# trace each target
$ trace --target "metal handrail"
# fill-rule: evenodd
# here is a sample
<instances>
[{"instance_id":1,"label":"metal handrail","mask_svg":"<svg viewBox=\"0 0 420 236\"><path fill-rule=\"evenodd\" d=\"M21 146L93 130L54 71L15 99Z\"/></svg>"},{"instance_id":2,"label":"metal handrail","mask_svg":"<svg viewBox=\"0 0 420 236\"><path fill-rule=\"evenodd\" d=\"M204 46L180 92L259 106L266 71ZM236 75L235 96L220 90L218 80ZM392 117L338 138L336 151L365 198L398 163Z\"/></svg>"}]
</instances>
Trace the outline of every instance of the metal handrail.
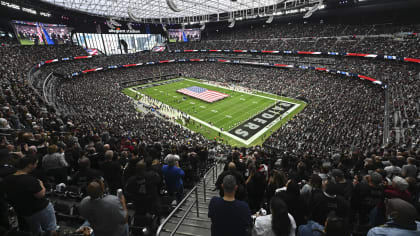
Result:
<instances>
[{"instance_id":1,"label":"metal handrail","mask_svg":"<svg viewBox=\"0 0 420 236\"><path fill-rule=\"evenodd\" d=\"M181 206L195 190L197 187L197 185L190 190L190 191L175 208L168 216L164 221L158 228L156 235L158 236L163 228L169 220L178 210Z\"/></svg>"},{"instance_id":2,"label":"metal handrail","mask_svg":"<svg viewBox=\"0 0 420 236\"><path fill-rule=\"evenodd\" d=\"M181 218L176 227L172 230L171 235L174 235L188 214L191 210L194 205L195 204L196 204L197 210L197 217L199 217L198 194L198 186L201 181L200 179L199 183L192 188L188 193L176 207L168 216L164 221L158 228L155 236L159 236L163 228L168 222L172 216L176 213L184 202L190 197L193 192L195 192L195 195L196 199L187 209L185 213ZM218 164L217 163L211 167L203 176L201 179L203 180L204 184L204 189L205 187L205 179L209 172L216 168L216 173ZM204 200L205 202L206 194L205 189L204 191Z\"/></svg>"},{"instance_id":3,"label":"metal handrail","mask_svg":"<svg viewBox=\"0 0 420 236\"><path fill-rule=\"evenodd\" d=\"M191 210L195 203L194 202L190 204L190 205L182 217L173 230L170 235L171 236L173 236L177 231L185 219L188 214ZM198 211L198 203L197 205L197 209ZM197 216L199 214L197 211ZM195 191L197 191L196 189Z\"/></svg>"}]
</instances>

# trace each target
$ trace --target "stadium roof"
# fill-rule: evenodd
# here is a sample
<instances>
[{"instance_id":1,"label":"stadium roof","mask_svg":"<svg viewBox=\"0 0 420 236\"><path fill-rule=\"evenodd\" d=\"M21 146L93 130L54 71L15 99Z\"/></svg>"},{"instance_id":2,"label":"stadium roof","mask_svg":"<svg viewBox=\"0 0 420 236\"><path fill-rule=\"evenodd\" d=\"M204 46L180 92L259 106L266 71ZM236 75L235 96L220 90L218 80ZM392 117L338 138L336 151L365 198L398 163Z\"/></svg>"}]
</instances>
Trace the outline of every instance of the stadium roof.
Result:
<instances>
[{"instance_id":1,"label":"stadium roof","mask_svg":"<svg viewBox=\"0 0 420 236\"><path fill-rule=\"evenodd\" d=\"M190 17L204 16L208 16L216 14L235 12L242 12L241 16L250 15L256 15L261 13L276 12L275 8L281 3L286 7L286 3L297 4L316 2L320 0L238 0L234 1L228 0L43 0L41 1L64 7L64 8L84 12L89 14L107 17L131 19L135 18L142 19L164 19ZM206 18L199 17L197 21L202 21ZM245 10L250 9L249 12Z\"/></svg>"}]
</instances>

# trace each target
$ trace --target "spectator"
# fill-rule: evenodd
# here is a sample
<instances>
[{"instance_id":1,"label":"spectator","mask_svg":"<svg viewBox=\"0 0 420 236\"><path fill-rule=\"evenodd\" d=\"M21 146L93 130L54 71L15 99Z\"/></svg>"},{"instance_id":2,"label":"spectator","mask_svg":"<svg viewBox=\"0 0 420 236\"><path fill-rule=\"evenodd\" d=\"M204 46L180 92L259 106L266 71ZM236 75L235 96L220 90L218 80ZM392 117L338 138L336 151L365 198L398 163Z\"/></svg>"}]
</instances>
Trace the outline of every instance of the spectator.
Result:
<instances>
[{"instance_id":1,"label":"spectator","mask_svg":"<svg viewBox=\"0 0 420 236\"><path fill-rule=\"evenodd\" d=\"M414 158L410 157L408 158L407 159L407 165L404 165L402 168L402 176L407 177L411 177L416 178L417 176L417 171L416 160Z\"/></svg>"},{"instance_id":2,"label":"spectator","mask_svg":"<svg viewBox=\"0 0 420 236\"><path fill-rule=\"evenodd\" d=\"M57 145L48 145L48 154L46 155L42 158L42 168L46 170L47 171L47 175L50 176L54 177L55 184L56 183L66 183L67 181L67 172L66 168L68 167L68 163L66 161L64 157L64 153L60 153L59 154Z\"/></svg>"},{"instance_id":3,"label":"spectator","mask_svg":"<svg viewBox=\"0 0 420 236\"><path fill-rule=\"evenodd\" d=\"M336 216L335 212L331 212L328 216L325 222L325 225L321 225L316 222L312 221L307 221L309 222L305 225L301 225L298 229L298 235L301 236L335 236L339 235L346 236L351 236L350 231L347 223L344 218L338 217Z\"/></svg>"},{"instance_id":4,"label":"spectator","mask_svg":"<svg viewBox=\"0 0 420 236\"><path fill-rule=\"evenodd\" d=\"M352 196L353 186L352 182L346 179L342 170L340 169L333 169L332 172L332 176L334 177L336 184L336 188L337 194L341 195L342 196L347 200L350 200L351 196Z\"/></svg>"},{"instance_id":5,"label":"spectator","mask_svg":"<svg viewBox=\"0 0 420 236\"><path fill-rule=\"evenodd\" d=\"M79 206L79 214L88 221L78 231L82 231L85 226L90 225L93 229L94 235L99 236L129 236L129 231L127 221L128 217L128 213L124 196L119 199L117 196L106 194L104 194L105 188L103 182L99 180L90 182L87 188L87 194L89 195L82 200Z\"/></svg>"},{"instance_id":6,"label":"spectator","mask_svg":"<svg viewBox=\"0 0 420 236\"><path fill-rule=\"evenodd\" d=\"M122 173L123 169L119 162L113 159L114 157L114 152L111 150L107 150L105 153L104 158L104 162L102 166L102 170L104 174L104 178L109 187L111 195L112 194L116 194L117 189L121 188L123 187L122 178Z\"/></svg>"},{"instance_id":7,"label":"spectator","mask_svg":"<svg viewBox=\"0 0 420 236\"><path fill-rule=\"evenodd\" d=\"M125 187L127 198L134 203L134 207L136 214L143 215L147 213L158 215L159 203L160 203L159 198L159 187L161 183L160 176L156 172L147 170L146 164L143 160L136 163L136 175L129 178Z\"/></svg>"},{"instance_id":8,"label":"spectator","mask_svg":"<svg viewBox=\"0 0 420 236\"><path fill-rule=\"evenodd\" d=\"M350 217L350 206L349 202L345 200L342 196L336 194L336 185L330 180L324 181L322 189L323 189L322 193L317 194L313 197L311 205L312 207L312 215L311 219L321 224L327 219L328 214L334 211L338 216L348 221Z\"/></svg>"},{"instance_id":9,"label":"spectator","mask_svg":"<svg viewBox=\"0 0 420 236\"><path fill-rule=\"evenodd\" d=\"M103 174L98 170L92 169L90 165L90 160L85 156L81 157L78 162L79 166L79 171L78 171L73 175L72 179L72 183L78 185L82 190L86 189L87 185L92 181L96 179L102 179Z\"/></svg>"},{"instance_id":10,"label":"spectator","mask_svg":"<svg viewBox=\"0 0 420 236\"><path fill-rule=\"evenodd\" d=\"M275 192L276 190L285 186L286 186L287 180L287 179L283 171L275 170L273 170L269 179L266 191L266 195L267 203L269 203L271 199L275 194Z\"/></svg>"},{"instance_id":11,"label":"spectator","mask_svg":"<svg viewBox=\"0 0 420 236\"><path fill-rule=\"evenodd\" d=\"M247 196L247 191L245 187L245 181L240 173L236 169L236 164L233 162L229 162L228 165L228 169L222 172L217 179L216 183L215 184L215 190L218 189L220 197L224 196L223 188L222 187L222 183L225 176L230 175L234 176L237 184L238 185L238 189L235 194L235 199L242 201L245 201Z\"/></svg>"},{"instance_id":12,"label":"spectator","mask_svg":"<svg viewBox=\"0 0 420 236\"><path fill-rule=\"evenodd\" d=\"M352 209L354 209L360 215L359 218L362 224L366 224L369 222L369 218L375 211L384 198L384 188L382 184L382 176L376 172L372 172L371 174L367 175L360 183L359 180L355 180L355 184L354 193L351 202ZM375 224L372 218L370 224Z\"/></svg>"},{"instance_id":13,"label":"spectator","mask_svg":"<svg viewBox=\"0 0 420 236\"><path fill-rule=\"evenodd\" d=\"M407 190L409 186L408 182L403 178L398 176L395 176L392 180L392 185L386 187L384 193L386 198L399 198L409 202L410 200L411 202L411 195Z\"/></svg>"},{"instance_id":14,"label":"spectator","mask_svg":"<svg viewBox=\"0 0 420 236\"><path fill-rule=\"evenodd\" d=\"M36 168L38 161L36 158L30 157L23 157L18 162L16 167L17 171L13 174L6 177L3 182L3 187L8 201L13 207L18 215L24 218L26 224L30 232L37 236L43 230L47 235L56 236L56 220L53 206L45 197L46 190L42 181L35 178L30 175L31 171Z\"/></svg>"},{"instance_id":15,"label":"spectator","mask_svg":"<svg viewBox=\"0 0 420 236\"><path fill-rule=\"evenodd\" d=\"M313 197L315 193L322 193L322 181L321 177L317 174L312 174L311 179L310 177L309 183L306 184L301 188L300 193L302 200L305 202L305 206L309 208L312 198Z\"/></svg>"},{"instance_id":16,"label":"spectator","mask_svg":"<svg viewBox=\"0 0 420 236\"><path fill-rule=\"evenodd\" d=\"M383 169L387 172L388 177L392 177L391 178L396 175L401 175L401 168L397 166L397 159L395 158L391 158L390 162L391 164L391 166L388 166Z\"/></svg>"},{"instance_id":17,"label":"spectator","mask_svg":"<svg viewBox=\"0 0 420 236\"><path fill-rule=\"evenodd\" d=\"M263 199L266 186L266 183L263 175L258 172L255 165L252 162L248 167L248 171L249 175L245 183L247 189L248 197L248 201L250 208L253 213L257 212L261 207L262 201Z\"/></svg>"},{"instance_id":18,"label":"spectator","mask_svg":"<svg viewBox=\"0 0 420 236\"><path fill-rule=\"evenodd\" d=\"M182 201L184 188L183 187L183 182L182 178L183 178L185 174L183 170L179 167L179 156L177 155L170 154L165 158L167 161L167 165L162 166L162 170L163 176L165 180L167 190L170 195L174 195L175 194L177 202L178 203Z\"/></svg>"},{"instance_id":19,"label":"spectator","mask_svg":"<svg viewBox=\"0 0 420 236\"><path fill-rule=\"evenodd\" d=\"M288 210L288 211L293 217L296 222L297 226L304 223L304 216L302 200L300 197L300 193L298 184L293 180L289 180L286 185L285 187L276 190L276 196L280 198L286 203Z\"/></svg>"},{"instance_id":20,"label":"spectator","mask_svg":"<svg viewBox=\"0 0 420 236\"><path fill-rule=\"evenodd\" d=\"M219 197L213 197L210 202L209 205L208 217L210 218L212 223L211 228L211 236L226 235L234 235L236 236L249 235L252 224L251 213L248 205L244 202L235 199L235 193L238 187L236 181L235 177L231 175L224 176L222 187L224 190L224 194L223 198Z\"/></svg>"},{"instance_id":21,"label":"spectator","mask_svg":"<svg viewBox=\"0 0 420 236\"><path fill-rule=\"evenodd\" d=\"M416 236L420 235L420 222L416 221L418 214L413 206L409 203L401 199L395 198L386 201L386 214L389 219L384 226L375 227L369 230L367 235L370 236L388 235L391 236Z\"/></svg>"},{"instance_id":22,"label":"spectator","mask_svg":"<svg viewBox=\"0 0 420 236\"><path fill-rule=\"evenodd\" d=\"M288 213L287 206L284 201L277 197L273 197L270 202L270 210L271 214L264 216L257 216L254 227L252 233L253 236L294 236L296 229L296 224L292 215Z\"/></svg>"}]
</instances>

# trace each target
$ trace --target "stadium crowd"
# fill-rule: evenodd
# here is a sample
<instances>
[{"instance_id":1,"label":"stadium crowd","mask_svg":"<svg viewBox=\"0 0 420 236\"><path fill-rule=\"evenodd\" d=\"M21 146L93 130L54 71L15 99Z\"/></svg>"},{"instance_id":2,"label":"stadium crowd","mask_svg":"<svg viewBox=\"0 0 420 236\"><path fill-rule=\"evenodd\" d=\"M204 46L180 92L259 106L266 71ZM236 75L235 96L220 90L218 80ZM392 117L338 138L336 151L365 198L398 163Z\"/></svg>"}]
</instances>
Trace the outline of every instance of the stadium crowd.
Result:
<instances>
[{"instance_id":1,"label":"stadium crowd","mask_svg":"<svg viewBox=\"0 0 420 236\"><path fill-rule=\"evenodd\" d=\"M65 56L78 56L86 54L80 47L66 45L51 46L0 46L1 105L0 184L1 232L7 235L29 235L22 231L31 232L35 235L42 230L55 236L58 217L55 215L64 207L45 198L61 192L57 184L76 185L77 213L88 221L96 235L127 235L128 202L134 203L133 208L137 215L159 214L162 187L179 202L182 197L183 187L193 186L211 158L220 153L227 153L225 170L220 176L216 184L221 196L230 201L243 200L247 203L239 206L247 210L239 218L249 219L251 213L257 216L254 228L248 232L254 235L299 235L367 235L417 235L419 229L419 203L418 162L420 158L420 144L418 123L419 111L419 69L416 65L385 61L371 61L352 58L338 58L337 69L355 72L376 78L387 83L391 96L389 103L392 120L390 125L405 128L403 142L395 137L382 147L385 94L380 86L348 77L309 70L267 68L263 67L212 63L176 63L124 69L89 74L75 79L57 78L60 82L56 88L55 107L45 102L39 91L32 87L27 72L40 61ZM136 111L136 103L121 93L121 80L135 80L179 73L185 76L226 83L305 100L308 106L267 139L262 147L234 148L205 139L202 135L188 130L154 112L140 113ZM142 61L207 56L196 54L138 54L96 58L46 66L38 76L41 81L50 71L61 74L104 66ZM351 35L356 34L401 32L402 27L360 27L320 26L319 36ZM230 37L252 39L255 32L262 37L275 37L270 29L225 33L226 40ZM296 37L310 36L311 29L306 27L285 26L284 34ZM8 203L12 206L19 222L19 230L14 230L10 224ZM352 49L372 52L363 39ZM406 52L415 53L418 48L410 44ZM266 208L271 217L263 217L262 207ZM412 32L419 26L403 26ZM115 197L121 187L125 196ZM34 87L41 87L41 82L35 80ZM218 212L208 212L211 219ZM205 41L196 47L206 48ZM398 129L390 135L397 136ZM260 44L268 48L273 45ZM228 222L236 222L233 217Z\"/></svg>"}]
</instances>

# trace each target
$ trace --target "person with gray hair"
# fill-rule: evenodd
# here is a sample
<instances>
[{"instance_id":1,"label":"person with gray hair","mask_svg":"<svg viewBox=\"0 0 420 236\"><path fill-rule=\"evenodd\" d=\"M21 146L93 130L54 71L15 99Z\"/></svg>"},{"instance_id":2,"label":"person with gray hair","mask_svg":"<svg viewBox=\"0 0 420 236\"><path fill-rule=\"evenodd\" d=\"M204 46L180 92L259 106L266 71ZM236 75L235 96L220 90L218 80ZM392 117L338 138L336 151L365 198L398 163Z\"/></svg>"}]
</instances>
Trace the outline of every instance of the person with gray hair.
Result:
<instances>
[{"instance_id":1,"label":"person with gray hair","mask_svg":"<svg viewBox=\"0 0 420 236\"><path fill-rule=\"evenodd\" d=\"M176 162L180 160L180 157L178 155L174 154L169 154L165 157L164 162L166 163L170 166L174 166L176 163Z\"/></svg>"},{"instance_id":2,"label":"person with gray hair","mask_svg":"<svg viewBox=\"0 0 420 236\"><path fill-rule=\"evenodd\" d=\"M239 235L237 236L245 235L249 235L250 231L252 227L252 221L250 208L246 202L240 201L235 199L235 194L238 188L237 184L236 179L233 175L226 175L223 179L222 187L224 191L224 197L213 197L210 202L208 210L208 216L211 220L212 223L211 228L211 236L228 235Z\"/></svg>"},{"instance_id":3,"label":"person with gray hair","mask_svg":"<svg viewBox=\"0 0 420 236\"><path fill-rule=\"evenodd\" d=\"M182 179L185 175L184 171L179 167L179 156L177 155L170 154L165 157L165 162L167 162L167 165L162 166L162 171L165 181L168 192L171 195L175 194L177 202L178 205L181 200L182 200L184 188L183 185L183 179Z\"/></svg>"}]
</instances>

